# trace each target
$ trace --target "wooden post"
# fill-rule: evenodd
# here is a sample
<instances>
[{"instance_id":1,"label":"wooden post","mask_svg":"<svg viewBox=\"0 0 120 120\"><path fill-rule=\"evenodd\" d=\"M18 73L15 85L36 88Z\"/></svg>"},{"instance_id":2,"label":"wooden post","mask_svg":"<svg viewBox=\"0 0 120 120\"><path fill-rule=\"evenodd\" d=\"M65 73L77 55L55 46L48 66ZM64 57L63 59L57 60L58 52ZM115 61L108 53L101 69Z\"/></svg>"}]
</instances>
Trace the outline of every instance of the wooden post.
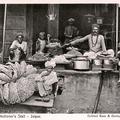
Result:
<instances>
[{"instance_id":1,"label":"wooden post","mask_svg":"<svg viewBox=\"0 0 120 120\"><path fill-rule=\"evenodd\" d=\"M4 14L4 18L3 31L3 39L2 52L2 64L4 61L4 49L5 45L4 47L5 39L5 35L6 23L6 18L7 8L7 4L5 4Z\"/></svg>"},{"instance_id":2,"label":"wooden post","mask_svg":"<svg viewBox=\"0 0 120 120\"><path fill-rule=\"evenodd\" d=\"M118 10L119 6L120 5L116 4L116 54L117 56L118 48L118 18L119 20L118 15Z\"/></svg>"}]
</instances>

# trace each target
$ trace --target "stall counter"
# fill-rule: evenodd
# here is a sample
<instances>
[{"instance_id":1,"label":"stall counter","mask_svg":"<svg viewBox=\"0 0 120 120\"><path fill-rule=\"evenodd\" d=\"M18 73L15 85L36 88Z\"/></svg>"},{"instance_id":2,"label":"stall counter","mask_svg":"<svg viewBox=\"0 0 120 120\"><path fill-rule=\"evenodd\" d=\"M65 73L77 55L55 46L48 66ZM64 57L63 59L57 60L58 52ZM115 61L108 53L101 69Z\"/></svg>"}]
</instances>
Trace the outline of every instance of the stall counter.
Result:
<instances>
[{"instance_id":1,"label":"stall counter","mask_svg":"<svg viewBox=\"0 0 120 120\"><path fill-rule=\"evenodd\" d=\"M65 89L64 87L62 94L57 96L55 100L54 106L58 114L59 113L66 113L67 111L71 111L74 113L92 113L94 107L95 101L98 92L99 82L100 84L101 71L84 71L66 70L56 70L56 72L61 74L65 76L64 85ZM118 73L117 71L112 71L114 72L109 72L104 75L103 85L100 97L100 99L97 110L97 113L113 113L111 112L117 113L117 112L120 108L120 96L117 95L120 94L120 91L118 87L117 89ZM39 69L38 72L40 72L44 69Z\"/></svg>"}]
</instances>

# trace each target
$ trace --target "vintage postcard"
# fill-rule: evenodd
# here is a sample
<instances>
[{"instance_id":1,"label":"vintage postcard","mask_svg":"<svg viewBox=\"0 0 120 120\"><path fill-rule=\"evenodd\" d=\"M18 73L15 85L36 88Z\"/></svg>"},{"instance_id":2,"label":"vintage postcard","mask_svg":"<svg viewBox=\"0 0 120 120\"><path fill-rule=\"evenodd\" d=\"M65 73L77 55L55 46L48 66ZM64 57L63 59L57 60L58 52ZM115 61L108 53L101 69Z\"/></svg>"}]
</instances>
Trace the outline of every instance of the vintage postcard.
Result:
<instances>
[{"instance_id":1,"label":"vintage postcard","mask_svg":"<svg viewBox=\"0 0 120 120\"><path fill-rule=\"evenodd\" d=\"M42 119L51 119L49 120L58 119L67 119L71 120L84 119L104 119L108 119L116 120L120 118L120 41L120 5L119 1L102 1L98 2L94 1L85 1L79 1L31 1L2 1L0 4L0 73L0 119L6 120L7 119Z\"/></svg>"}]
</instances>

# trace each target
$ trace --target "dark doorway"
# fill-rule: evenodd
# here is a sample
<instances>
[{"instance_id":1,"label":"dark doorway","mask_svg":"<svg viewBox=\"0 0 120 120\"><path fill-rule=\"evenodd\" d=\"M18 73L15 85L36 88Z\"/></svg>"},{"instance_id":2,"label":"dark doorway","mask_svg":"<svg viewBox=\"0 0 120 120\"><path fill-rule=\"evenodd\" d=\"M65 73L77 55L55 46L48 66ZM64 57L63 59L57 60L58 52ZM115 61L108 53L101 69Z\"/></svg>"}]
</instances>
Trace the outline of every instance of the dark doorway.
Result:
<instances>
[{"instance_id":1,"label":"dark doorway","mask_svg":"<svg viewBox=\"0 0 120 120\"><path fill-rule=\"evenodd\" d=\"M95 5L91 4L62 4L60 5L59 14L59 38L62 42L63 44L64 42L64 31L65 27L67 24L67 20L72 17L73 18L75 19L75 26L79 29L80 33L79 31L79 36L84 36L91 32L91 23L89 26L89 23L88 23L86 18L84 18L84 15L89 14L93 14L94 16L95 12L95 9L94 11ZM81 50L82 49L88 49L88 44L86 43L82 43L78 46L82 46Z\"/></svg>"},{"instance_id":2,"label":"dark doorway","mask_svg":"<svg viewBox=\"0 0 120 120\"><path fill-rule=\"evenodd\" d=\"M38 37L39 32L43 32L43 31L47 33L48 27L47 29L48 24L47 17L46 17L48 10L48 5L46 4L39 4L41 5L38 4L34 5L33 6L33 48L32 52L34 55L35 51L35 46L36 48L35 43Z\"/></svg>"}]
</instances>

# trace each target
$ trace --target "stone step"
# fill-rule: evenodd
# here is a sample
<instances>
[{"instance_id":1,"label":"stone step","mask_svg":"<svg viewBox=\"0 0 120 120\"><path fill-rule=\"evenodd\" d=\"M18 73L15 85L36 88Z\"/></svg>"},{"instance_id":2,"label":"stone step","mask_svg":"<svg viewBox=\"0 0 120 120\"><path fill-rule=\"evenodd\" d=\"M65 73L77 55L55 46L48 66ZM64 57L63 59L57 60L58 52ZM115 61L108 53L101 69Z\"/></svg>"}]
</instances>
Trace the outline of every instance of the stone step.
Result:
<instances>
[{"instance_id":1,"label":"stone step","mask_svg":"<svg viewBox=\"0 0 120 120\"><path fill-rule=\"evenodd\" d=\"M39 96L35 96L33 95L32 97L25 101L25 102L19 104L25 105L32 106L44 107L48 108L52 108L54 103L54 99L52 98L51 97L49 102L37 101L34 99L39 99L40 97Z\"/></svg>"}]
</instances>

